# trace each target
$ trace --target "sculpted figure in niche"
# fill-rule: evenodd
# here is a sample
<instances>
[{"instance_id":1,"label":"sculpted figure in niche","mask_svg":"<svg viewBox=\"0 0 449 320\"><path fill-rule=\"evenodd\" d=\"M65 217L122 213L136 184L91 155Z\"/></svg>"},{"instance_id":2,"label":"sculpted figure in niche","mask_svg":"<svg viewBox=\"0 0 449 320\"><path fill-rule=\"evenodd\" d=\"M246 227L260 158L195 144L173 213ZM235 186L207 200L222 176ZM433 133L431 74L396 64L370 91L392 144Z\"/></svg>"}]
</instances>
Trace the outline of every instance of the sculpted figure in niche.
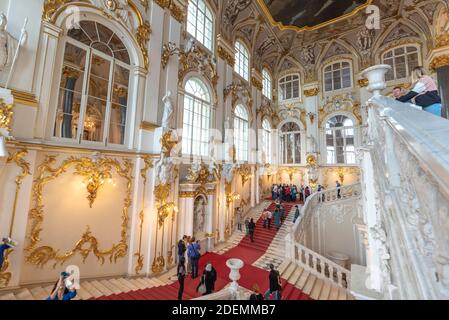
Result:
<instances>
[{"instance_id":1,"label":"sculpted figure in niche","mask_svg":"<svg viewBox=\"0 0 449 320\"><path fill-rule=\"evenodd\" d=\"M373 29L369 29L365 27L365 28L362 29L358 35L357 44L359 49L364 53L370 50L373 44L375 36L375 30Z\"/></svg>"},{"instance_id":2,"label":"sculpted figure in niche","mask_svg":"<svg viewBox=\"0 0 449 320\"><path fill-rule=\"evenodd\" d=\"M315 63L315 54L314 49L312 45L308 45L302 49L302 55L305 63L309 65L314 65Z\"/></svg>"},{"instance_id":3,"label":"sculpted figure in niche","mask_svg":"<svg viewBox=\"0 0 449 320\"><path fill-rule=\"evenodd\" d=\"M0 15L0 72L9 67L11 67L14 57L16 51L18 46L18 41L6 31L7 22L8 22L6 17L2 12ZM27 36L25 32L25 36L22 39L21 45L25 44Z\"/></svg>"},{"instance_id":4,"label":"sculpted figure in niche","mask_svg":"<svg viewBox=\"0 0 449 320\"><path fill-rule=\"evenodd\" d=\"M195 235L203 233L205 229L206 212L205 203L203 197L199 197L195 202L194 211L194 222L193 220L194 226L194 233Z\"/></svg>"},{"instance_id":5,"label":"sculpted figure in niche","mask_svg":"<svg viewBox=\"0 0 449 320\"><path fill-rule=\"evenodd\" d=\"M170 90L169 90L162 100L164 104L164 111L162 121L162 128L169 128L173 116L173 112L174 110L173 105L171 97L172 94Z\"/></svg>"}]
</instances>

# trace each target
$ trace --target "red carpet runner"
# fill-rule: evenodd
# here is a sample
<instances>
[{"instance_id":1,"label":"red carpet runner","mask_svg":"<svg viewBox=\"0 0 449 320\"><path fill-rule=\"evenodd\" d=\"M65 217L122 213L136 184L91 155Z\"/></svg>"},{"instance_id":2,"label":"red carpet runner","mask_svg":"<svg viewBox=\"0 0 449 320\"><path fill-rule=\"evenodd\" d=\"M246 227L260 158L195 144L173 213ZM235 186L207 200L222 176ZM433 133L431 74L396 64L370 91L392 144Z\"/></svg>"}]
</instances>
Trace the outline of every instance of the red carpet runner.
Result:
<instances>
[{"instance_id":1,"label":"red carpet runner","mask_svg":"<svg viewBox=\"0 0 449 320\"><path fill-rule=\"evenodd\" d=\"M256 229L253 244L246 235L236 247L221 255L213 253L208 253L201 257L199 265L200 275L208 262L212 263L217 272L217 280L215 286L215 292L222 290L230 281L228 276L230 271L226 265L226 261L231 258L238 258L244 261L245 265L240 271L241 277L239 284L243 287L250 289L254 284L258 284L263 294L268 288L268 272L262 269L253 266L251 265L264 255L276 235L277 231L273 218L271 230L263 228L263 223L261 218L256 222ZM176 282L169 285L124 293L105 297L101 297L95 300L177 300L179 284ZM282 300L311 300L311 298L295 287L289 284L284 279L283 283ZM200 278L194 279L188 276L185 278L185 287L183 298L185 300L196 298L200 296L196 291ZM284 203L285 215L289 214L293 204L289 203ZM268 209L273 212L276 204L272 203Z\"/></svg>"}]
</instances>

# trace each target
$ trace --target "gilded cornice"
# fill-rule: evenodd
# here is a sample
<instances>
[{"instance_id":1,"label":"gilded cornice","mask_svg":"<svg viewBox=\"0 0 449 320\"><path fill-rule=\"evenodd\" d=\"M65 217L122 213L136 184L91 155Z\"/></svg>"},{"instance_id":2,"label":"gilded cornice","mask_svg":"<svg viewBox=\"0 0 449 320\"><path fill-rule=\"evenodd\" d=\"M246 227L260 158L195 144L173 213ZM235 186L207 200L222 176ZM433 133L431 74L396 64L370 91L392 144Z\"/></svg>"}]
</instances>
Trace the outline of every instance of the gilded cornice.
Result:
<instances>
[{"instance_id":1,"label":"gilded cornice","mask_svg":"<svg viewBox=\"0 0 449 320\"><path fill-rule=\"evenodd\" d=\"M449 66L449 54L445 54L436 57L431 61L430 68L434 71L435 71L439 68L446 66Z\"/></svg>"},{"instance_id":2,"label":"gilded cornice","mask_svg":"<svg viewBox=\"0 0 449 320\"><path fill-rule=\"evenodd\" d=\"M217 52L219 57L220 58L227 62L230 66L234 67L235 63L235 58L233 54L228 51L223 47L222 46L218 46Z\"/></svg>"},{"instance_id":3,"label":"gilded cornice","mask_svg":"<svg viewBox=\"0 0 449 320\"><path fill-rule=\"evenodd\" d=\"M310 97L317 96L319 92L319 89L318 88L314 88L312 89L304 90L304 96L306 97Z\"/></svg>"}]
</instances>

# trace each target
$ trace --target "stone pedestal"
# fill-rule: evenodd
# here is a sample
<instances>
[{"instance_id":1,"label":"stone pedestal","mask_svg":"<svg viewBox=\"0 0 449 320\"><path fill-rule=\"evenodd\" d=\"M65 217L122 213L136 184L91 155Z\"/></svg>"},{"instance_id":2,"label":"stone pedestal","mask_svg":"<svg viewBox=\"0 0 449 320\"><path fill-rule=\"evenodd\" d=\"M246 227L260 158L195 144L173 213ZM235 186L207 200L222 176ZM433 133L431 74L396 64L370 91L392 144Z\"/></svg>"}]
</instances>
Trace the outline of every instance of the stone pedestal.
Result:
<instances>
[{"instance_id":1,"label":"stone pedestal","mask_svg":"<svg viewBox=\"0 0 449 320\"><path fill-rule=\"evenodd\" d=\"M240 275L239 270L244 266L244 262L242 260L238 259L228 259L226 263L227 267L231 269L229 276L232 282L230 286L231 290L233 290L237 292L239 288L239 285L237 281L240 279Z\"/></svg>"}]
</instances>

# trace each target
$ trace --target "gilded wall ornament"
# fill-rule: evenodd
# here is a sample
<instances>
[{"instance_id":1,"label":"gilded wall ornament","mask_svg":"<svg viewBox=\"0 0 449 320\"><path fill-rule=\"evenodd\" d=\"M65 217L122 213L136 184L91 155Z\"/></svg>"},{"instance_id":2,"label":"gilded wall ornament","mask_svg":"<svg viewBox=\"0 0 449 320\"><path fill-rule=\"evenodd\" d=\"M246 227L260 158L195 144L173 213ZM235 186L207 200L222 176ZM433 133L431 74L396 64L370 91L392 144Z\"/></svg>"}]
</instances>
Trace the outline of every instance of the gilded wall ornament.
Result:
<instances>
[{"instance_id":1,"label":"gilded wall ornament","mask_svg":"<svg viewBox=\"0 0 449 320\"><path fill-rule=\"evenodd\" d=\"M63 161L61 165L55 167L56 161L56 156L47 156L44 162L37 169L37 177L34 182L32 200L32 208L30 211L30 230L29 237L30 241L25 250L30 253L26 258L27 262L37 266L42 267L51 261L55 261L53 268L59 263L61 265L78 253L83 257L83 263L92 252L103 265L105 260L108 256L111 263L116 263L118 259L126 256L128 248L127 241L128 233L129 209L131 205L132 194L132 178L133 164L127 159L123 160L123 165L118 161L114 159L106 158L97 159L95 165L92 159L88 158L78 158L72 157ZM40 235L42 231L42 226L45 216L43 194L44 186L55 180L73 166L79 174L83 175L87 172L98 170L103 170L109 174L114 170L120 177L126 181L126 193L124 201L124 206L122 210L121 239L119 243L115 244L108 250L101 250L97 239L91 233L89 225L80 239L73 248L61 254L59 249L48 246L37 247L41 241Z\"/></svg>"},{"instance_id":2,"label":"gilded wall ornament","mask_svg":"<svg viewBox=\"0 0 449 320\"><path fill-rule=\"evenodd\" d=\"M435 71L439 68L446 66L449 66L449 54L446 54L435 57L430 64L430 68L434 71Z\"/></svg>"},{"instance_id":3,"label":"gilded wall ornament","mask_svg":"<svg viewBox=\"0 0 449 320\"><path fill-rule=\"evenodd\" d=\"M9 249L4 252L4 259L3 264L0 269L0 288L3 288L8 287L10 281L12 276L12 272L7 272L8 269L10 264L9 257L10 255L13 251L13 249Z\"/></svg>"},{"instance_id":4,"label":"gilded wall ornament","mask_svg":"<svg viewBox=\"0 0 449 320\"><path fill-rule=\"evenodd\" d=\"M318 88L314 88L312 89L304 90L304 96L306 97L310 97L317 96L319 92L319 89Z\"/></svg>"},{"instance_id":5,"label":"gilded wall ornament","mask_svg":"<svg viewBox=\"0 0 449 320\"><path fill-rule=\"evenodd\" d=\"M261 91L263 90L263 86L262 82L257 79L258 78L252 77L252 81L251 82L254 87L258 90Z\"/></svg>"},{"instance_id":6,"label":"gilded wall ornament","mask_svg":"<svg viewBox=\"0 0 449 320\"><path fill-rule=\"evenodd\" d=\"M209 181L209 177L211 174L209 170L209 167L203 162L199 165L191 165L193 166L188 169L187 181L193 183L195 183L203 185L204 185L211 181Z\"/></svg>"},{"instance_id":7,"label":"gilded wall ornament","mask_svg":"<svg viewBox=\"0 0 449 320\"><path fill-rule=\"evenodd\" d=\"M225 61L232 67L234 67L235 63L235 58L234 54L230 53L225 49L221 46L219 46L217 50L218 56Z\"/></svg>"},{"instance_id":8,"label":"gilded wall ornament","mask_svg":"<svg viewBox=\"0 0 449 320\"><path fill-rule=\"evenodd\" d=\"M143 55L145 67L148 71L150 62L149 61L149 55L147 47L148 42L150 39L151 32L151 27L148 21L145 21L143 24L139 25L136 31L136 39L139 46Z\"/></svg>"},{"instance_id":9,"label":"gilded wall ornament","mask_svg":"<svg viewBox=\"0 0 449 320\"><path fill-rule=\"evenodd\" d=\"M2 98L0 98L0 129L6 129L9 133L11 130L11 128L14 111L13 110L13 104L6 104Z\"/></svg>"}]
</instances>

